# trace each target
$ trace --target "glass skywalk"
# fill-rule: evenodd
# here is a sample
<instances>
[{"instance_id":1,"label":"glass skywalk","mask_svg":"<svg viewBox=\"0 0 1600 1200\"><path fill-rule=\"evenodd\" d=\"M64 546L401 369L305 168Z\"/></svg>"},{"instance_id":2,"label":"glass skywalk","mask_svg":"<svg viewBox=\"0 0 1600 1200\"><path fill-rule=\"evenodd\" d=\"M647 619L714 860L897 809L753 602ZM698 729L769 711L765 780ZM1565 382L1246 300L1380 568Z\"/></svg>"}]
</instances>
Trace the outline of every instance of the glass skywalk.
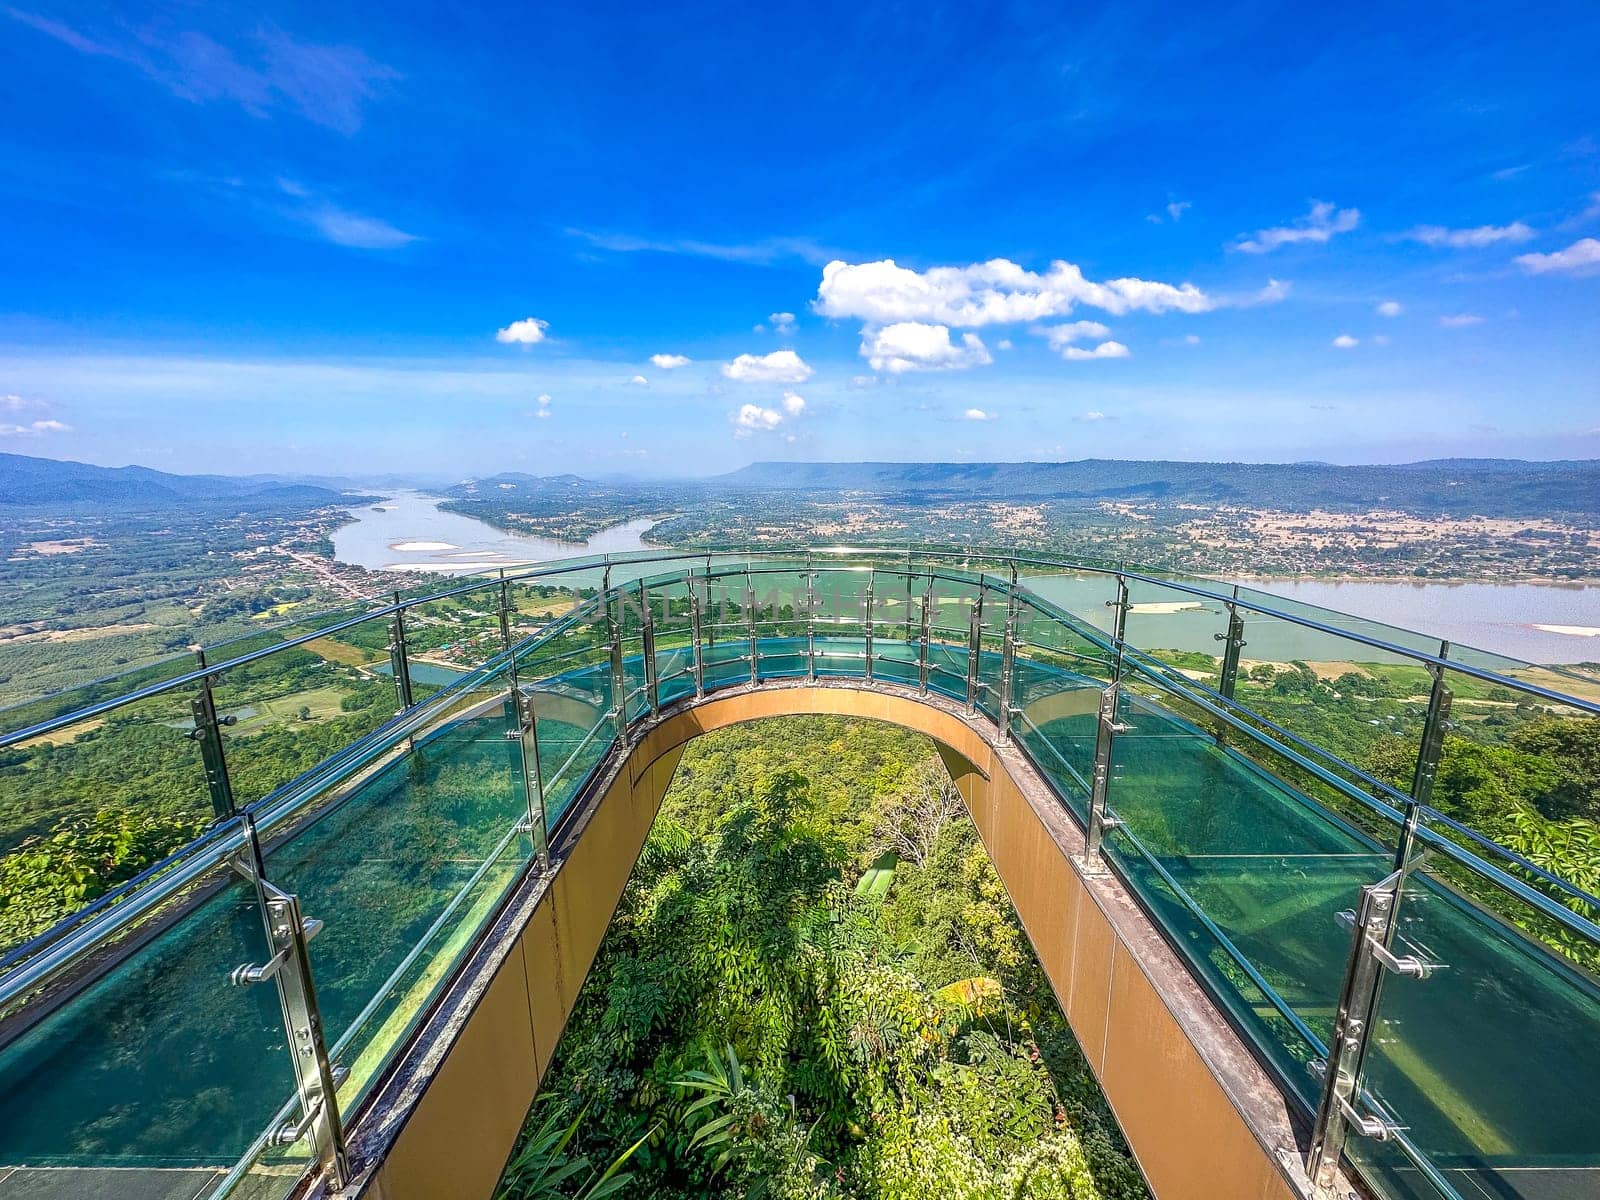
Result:
<instances>
[{"instance_id":1,"label":"glass skywalk","mask_svg":"<svg viewBox=\"0 0 1600 1200\"><path fill-rule=\"evenodd\" d=\"M1374 1190L1393 1197L1570 1197L1600 1195L1600 902L1532 862L1498 847L1431 805L1452 695L1495 694L1575 720L1595 720L1600 704L1551 689L1559 676L1400 633L1243 594L1108 569L971 554L854 551L793 555L662 555L545 566L345 615L334 630L297 627L184 675L170 670L126 704L105 686L29 708L0 749L174 694L210 702L215 753L196 741L194 790L216 808L210 831L135 881L0 960L0 1166L94 1170L188 1169L209 1194L283 1195L307 1167L339 1170L340 1141L512 887L544 864L545 848L607 758L664 708L728 688L807 678L914 689L966 706L1019 746L1087 832L1095 860L1121 877L1316 1130L1323 1165L1345 1152ZM236 786L251 743L227 740L224 712L242 702L257 663L369 627L382 631L402 712L328 758L274 774L259 798ZM1278 659L1423 671L1432 684L1382 730L1416 765L1409 789L1376 777L1335 753L1346 734L1313 705L1266 716L1236 699L1244 645ZM481 651L482 665L440 688L407 657L407 636L447 604ZM310 1053L293 1053L308 997L295 995L295 947L309 955L310 1012L322 1035ZM517 601L536 586L572 598L571 611L537 623ZM286 893L312 922L287 931L271 922Z\"/></svg>"}]
</instances>

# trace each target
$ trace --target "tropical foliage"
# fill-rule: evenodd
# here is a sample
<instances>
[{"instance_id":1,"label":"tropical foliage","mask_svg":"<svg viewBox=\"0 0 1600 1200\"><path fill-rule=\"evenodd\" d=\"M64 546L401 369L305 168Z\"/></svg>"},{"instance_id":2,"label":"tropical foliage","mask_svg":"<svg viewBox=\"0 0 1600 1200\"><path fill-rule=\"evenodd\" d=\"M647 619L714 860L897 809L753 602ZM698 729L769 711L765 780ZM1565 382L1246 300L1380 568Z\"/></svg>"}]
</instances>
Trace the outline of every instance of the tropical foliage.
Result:
<instances>
[{"instance_id":1,"label":"tropical foliage","mask_svg":"<svg viewBox=\"0 0 1600 1200\"><path fill-rule=\"evenodd\" d=\"M573 1161L608 1162L635 1145L619 1195L814 1198L852 1196L1133 1200L1146 1192L968 819L951 819L929 743L902 731L826 718L803 718L726 731L690 748L575 1010L527 1133L526 1147L575 1122L563 1153ZM513 1169L504 1184L507 1198L550 1195L526 1186ZM921 863L894 850L908 844L928 847ZM860 755L828 753L845 743Z\"/></svg>"}]
</instances>

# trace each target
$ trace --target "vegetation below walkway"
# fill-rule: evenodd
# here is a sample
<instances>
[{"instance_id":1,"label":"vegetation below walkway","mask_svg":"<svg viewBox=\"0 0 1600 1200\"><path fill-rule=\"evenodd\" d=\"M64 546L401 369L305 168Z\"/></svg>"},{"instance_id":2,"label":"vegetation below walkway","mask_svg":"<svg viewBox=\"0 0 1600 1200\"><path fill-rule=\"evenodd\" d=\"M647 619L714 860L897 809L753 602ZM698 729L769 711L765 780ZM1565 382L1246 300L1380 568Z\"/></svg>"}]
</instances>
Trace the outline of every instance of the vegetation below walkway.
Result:
<instances>
[{"instance_id":1,"label":"vegetation below walkway","mask_svg":"<svg viewBox=\"0 0 1600 1200\"><path fill-rule=\"evenodd\" d=\"M583 991L501 1193L509 1199L563 1196L980 1198L1131 1200L1147 1193L963 807L926 739L888 726L818 717L773 721L710 735L690 747Z\"/></svg>"}]
</instances>

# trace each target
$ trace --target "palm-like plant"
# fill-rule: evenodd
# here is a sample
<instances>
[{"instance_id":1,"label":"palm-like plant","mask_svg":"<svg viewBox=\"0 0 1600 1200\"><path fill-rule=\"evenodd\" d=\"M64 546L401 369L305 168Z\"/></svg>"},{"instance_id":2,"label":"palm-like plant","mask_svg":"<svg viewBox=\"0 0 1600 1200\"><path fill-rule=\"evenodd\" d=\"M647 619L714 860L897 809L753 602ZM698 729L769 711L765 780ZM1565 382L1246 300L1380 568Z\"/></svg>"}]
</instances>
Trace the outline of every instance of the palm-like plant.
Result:
<instances>
[{"instance_id":1,"label":"palm-like plant","mask_svg":"<svg viewBox=\"0 0 1600 1200\"><path fill-rule=\"evenodd\" d=\"M568 1150L587 1113L586 1107L563 1128L559 1109L551 1104L549 1110L512 1159L503 1177L497 1200L601 1200L616 1193L632 1181L634 1175L621 1169L655 1130L651 1128L602 1171L594 1167L587 1156L569 1157ZM581 1177L577 1191L569 1195L564 1188Z\"/></svg>"}]
</instances>

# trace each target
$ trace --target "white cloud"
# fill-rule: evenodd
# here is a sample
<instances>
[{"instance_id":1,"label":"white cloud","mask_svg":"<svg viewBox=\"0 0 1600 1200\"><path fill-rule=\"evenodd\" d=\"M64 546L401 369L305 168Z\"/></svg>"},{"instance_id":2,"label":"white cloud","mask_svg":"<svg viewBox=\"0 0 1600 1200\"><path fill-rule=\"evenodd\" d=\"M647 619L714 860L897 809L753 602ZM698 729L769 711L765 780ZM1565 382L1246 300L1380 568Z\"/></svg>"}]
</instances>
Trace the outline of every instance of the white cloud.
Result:
<instances>
[{"instance_id":1,"label":"white cloud","mask_svg":"<svg viewBox=\"0 0 1600 1200\"><path fill-rule=\"evenodd\" d=\"M1336 348L1343 349L1350 349L1359 345L1359 339L1347 334L1342 334L1337 336L1333 339L1331 344Z\"/></svg>"},{"instance_id":2,"label":"white cloud","mask_svg":"<svg viewBox=\"0 0 1600 1200\"><path fill-rule=\"evenodd\" d=\"M795 314L788 312L776 312L771 314L768 319L773 331L781 335L788 335L794 333L797 327Z\"/></svg>"},{"instance_id":3,"label":"white cloud","mask_svg":"<svg viewBox=\"0 0 1600 1200\"><path fill-rule=\"evenodd\" d=\"M1194 346L1200 345L1202 340L1199 335L1191 334L1185 336L1184 341L1187 345Z\"/></svg>"},{"instance_id":4,"label":"white cloud","mask_svg":"<svg viewBox=\"0 0 1600 1200\"><path fill-rule=\"evenodd\" d=\"M279 177L276 181L278 190L292 202L284 209L290 217L315 229L325 240L345 247L361 249L394 249L418 240L418 236L405 231L382 219L361 214L343 208L320 196L310 188L292 179ZM238 180L229 180L230 187L239 187Z\"/></svg>"},{"instance_id":5,"label":"white cloud","mask_svg":"<svg viewBox=\"0 0 1600 1200\"><path fill-rule=\"evenodd\" d=\"M1166 204L1164 208L1167 218L1174 222L1179 221L1185 211L1192 207L1192 203L1185 201L1174 201ZM1158 213L1151 213L1146 216L1145 220L1150 223L1159 225L1163 223L1163 217Z\"/></svg>"},{"instance_id":6,"label":"white cloud","mask_svg":"<svg viewBox=\"0 0 1600 1200\"><path fill-rule=\"evenodd\" d=\"M1289 296L1292 286L1291 282L1274 279L1269 279L1268 283L1258 292L1247 300L1239 303L1239 307L1246 307L1276 303L1280 302Z\"/></svg>"},{"instance_id":7,"label":"white cloud","mask_svg":"<svg viewBox=\"0 0 1600 1200\"><path fill-rule=\"evenodd\" d=\"M0 437L39 437L52 434L72 432L72 427L60 421L52 419L40 419L23 424L0 424Z\"/></svg>"},{"instance_id":8,"label":"white cloud","mask_svg":"<svg viewBox=\"0 0 1600 1200\"><path fill-rule=\"evenodd\" d=\"M997 349L1003 351L1009 351L1013 349L1013 342L1008 338L1002 338L996 344Z\"/></svg>"},{"instance_id":9,"label":"white cloud","mask_svg":"<svg viewBox=\"0 0 1600 1200\"><path fill-rule=\"evenodd\" d=\"M963 420L982 422L996 420L997 414L975 407L969 408L963 413Z\"/></svg>"},{"instance_id":10,"label":"white cloud","mask_svg":"<svg viewBox=\"0 0 1600 1200\"><path fill-rule=\"evenodd\" d=\"M747 437L753 433L772 430L782 423L783 417L777 410L748 403L741 406L734 417L735 437Z\"/></svg>"},{"instance_id":11,"label":"white cloud","mask_svg":"<svg viewBox=\"0 0 1600 1200\"><path fill-rule=\"evenodd\" d=\"M742 354L722 366L721 371L726 378L741 382L770 383L801 383L812 377L813 369L793 350L778 350L763 356Z\"/></svg>"},{"instance_id":12,"label":"white cloud","mask_svg":"<svg viewBox=\"0 0 1600 1200\"><path fill-rule=\"evenodd\" d=\"M531 345L545 341L549 322L538 318L528 317L514 322L496 332L496 340L501 343Z\"/></svg>"},{"instance_id":13,"label":"white cloud","mask_svg":"<svg viewBox=\"0 0 1600 1200\"><path fill-rule=\"evenodd\" d=\"M140 72L182 100L196 104L222 101L234 103L253 117L264 118L276 111L286 111L350 136L361 127L364 106L389 90L388 85L401 77L397 71L372 59L356 47L299 41L268 23L226 45L198 30L173 21L135 26L113 19L75 26L12 8L5 14L85 55L122 62Z\"/></svg>"},{"instance_id":14,"label":"white cloud","mask_svg":"<svg viewBox=\"0 0 1600 1200\"><path fill-rule=\"evenodd\" d=\"M1435 225L1418 226L1403 236L1409 239L1432 247L1465 248L1480 248L1503 242L1522 242L1530 239L1536 234L1532 228L1519 220L1505 226L1485 225L1471 228L1453 229Z\"/></svg>"},{"instance_id":15,"label":"white cloud","mask_svg":"<svg viewBox=\"0 0 1600 1200\"><path fill-rule=\"evenodd\" d=\"M917 321L956 327L971 327L1045 319L1068 315L1079 303L1120 315L1133 310L1201 312L1217 307L1217 301L1190 283L1178 285L1126 277L1097 283L1084 278L1080 267L1058 260L1044 273L1028 271L1007 259L996 259L963 267L935 267L921 273L898 265L892 260L853 264L837 260L826 264L814 308L823 315L836 318L858 318L874 325Z\"/></svg>"},{"instance_id":16,"label":"white cloud","mask_svg":"<svg viewBox=\"0 0 1600 1200\"><path fill-rule=\"evenodd\" d=\"M1090 338L1102 339L1108 336L1110 332L1109 328L1103 324L1087 320L1049 327L1035 328L1032 332L1037 336L1044 337L1052 350L1064 354L1066 348L1078 341Z\"/></svg>"},{"instance_id":17,"label":"white cloud","mask_svg":"<svg viewBox=\"0 0 1600 1200\"><path fill-rule=\"evenodd\" d=\"M638 386L647 387L649 383L648 379L642 375L635 375L627 381L629 386Z\"/></svg>"},{"instance_id":18,"label":"white cloud","mask_svg":"<svg viewBox=\"0 0 1600 1200\"><path fill-rule=\"evenodd\" d=\"M1375 311L1380 315L1391 318L1397 317L1403 313L1403 307L1399 302L1392 300L1387 300L1378 304Z\"/></svg>"},{"instance_id":19,"label":"white cloud","mask_svg":"<svg viewBox=\"0 0 1600 1200\"><path fill-rule=\"evenodd\" d=\"M874 370L897 374L909 371L963 369L992 363L992 357L976 333L963 334L959 345L952 342L948 326L906 321L894 323L877 330L864 330L860 353Z\"/></svg>"},{"instance_id":20,"label":"white cloud","mask_svg":"<svg viewBox=\"0 0 1600 1200\"><path fill-rule=\"evenodd\" d=\"M551 415L551 409L552 397L548 394L542 394L537 397L537 409L534 415L540 419L548 419Z\"/></svg>"},{"instance_id":21,"label":"white cloud","mask_svg":"<svg viewBox=\"0 0 1600 1200\"><path fill-rule=\"evenodd\" d=\"M305 218L329 241L345 247L364 249L392 249L417 241L418 237L379 218L365 216L324 204L305 213Z\"/></svg>"},{"instance_id":22,"label":"white cloud","mask_svg":"<svg viewBox=\"0 0 1600 1200\"><path fill-rule=\"evenodd\" d=\"M1323 201L1313 201L1307 215L1286 226L1263 228L1248 236L1242 235L1233 245L1234 249L1248 253L1258 254L1270 252L1283 246L1305 242L1326 244L1334 235L1352 230L1360 223L1360 211L1354 208L1338 209L1334 204Z\"/></svg>"},{"instance_id":23,"label":"white cloud","mask_svg":"<svg viewBox=\"0 0 1600 1200\"><path fill-rule=\"evenodd\" d=\"M1560 273L1587 274L1600 270L1600 241L1592 237L1581 239L1563 250L1547 254L1533 253L1521 255L1514 261L1530 274Z\"/></svg>"},{"instance_id":24,"label":"white cloud","mask_svg":"<svg viewBox=\"0 0 1600 1200\"><path fill-rule=\"evenodd\" d=\"M1115 341L1105 341L1090 349L1067 345L1060 350L1061 356L1068 361L1084 361L1089 360L1127 358L1132 353L1127 346Z\"/></svg>"},{"instance_id":25,"label":"white cloud","mask_svg":"<svg viewBox=\"0 0 1600 1200\"><path fill-rule=\"evenodd\" d=\"M782 403L785 412L792 417L797 417L805 411L806 405L804 398L792 391L786 391L783 396Z\"/></svg>"},{"instance_id":26,"label":"white cloud","mask_svg":"<svg viewBox=\"0 0 1600 1200\"><path fill-rule=\"evenodd\" d=\"M708 258L723 261L767 265L797 258L813 265L820 265L838 256L844 251L823 246L811 239L802 237L771 237L744 243L712 243L690 238L652 238L633 235L568 228L564 232L605 250L618 253L654 253Z\"/></svg>"},{"instance_id":27,"label":"white cloud","mask_svg":"<svg viewBox=\"0 0 1600 1200\"><path fill-rule=\"evenodd\" d=\"M1103 421L1107 419L1106 414L1098 410L1091 410L1083 413L1076 419L1080 422L1091 423Z\"/></svg>"},{"instance_id":28,"label":"white cloud","mask_svg":"<svg viewBox=\"0 0 1600 1200\"><path fill-rule=\"evenodd\" d=\"M686 356L665 353L652 355L649 361L658 368L664 370L670 370L689 365L692 360Z\"/></svg>"},{"instance_id":29,"label":"white cloud","mask_svg":"<svg viewBox=\"0 0 1600 1200\"><path fill-rule=\"evenodd\" d=\"M1439 317L1439 324L1446 328L1460 328L1474 326L1484 323L1483 316L1471 313L1454 314Z\"/></svg>"}]
</instances>

